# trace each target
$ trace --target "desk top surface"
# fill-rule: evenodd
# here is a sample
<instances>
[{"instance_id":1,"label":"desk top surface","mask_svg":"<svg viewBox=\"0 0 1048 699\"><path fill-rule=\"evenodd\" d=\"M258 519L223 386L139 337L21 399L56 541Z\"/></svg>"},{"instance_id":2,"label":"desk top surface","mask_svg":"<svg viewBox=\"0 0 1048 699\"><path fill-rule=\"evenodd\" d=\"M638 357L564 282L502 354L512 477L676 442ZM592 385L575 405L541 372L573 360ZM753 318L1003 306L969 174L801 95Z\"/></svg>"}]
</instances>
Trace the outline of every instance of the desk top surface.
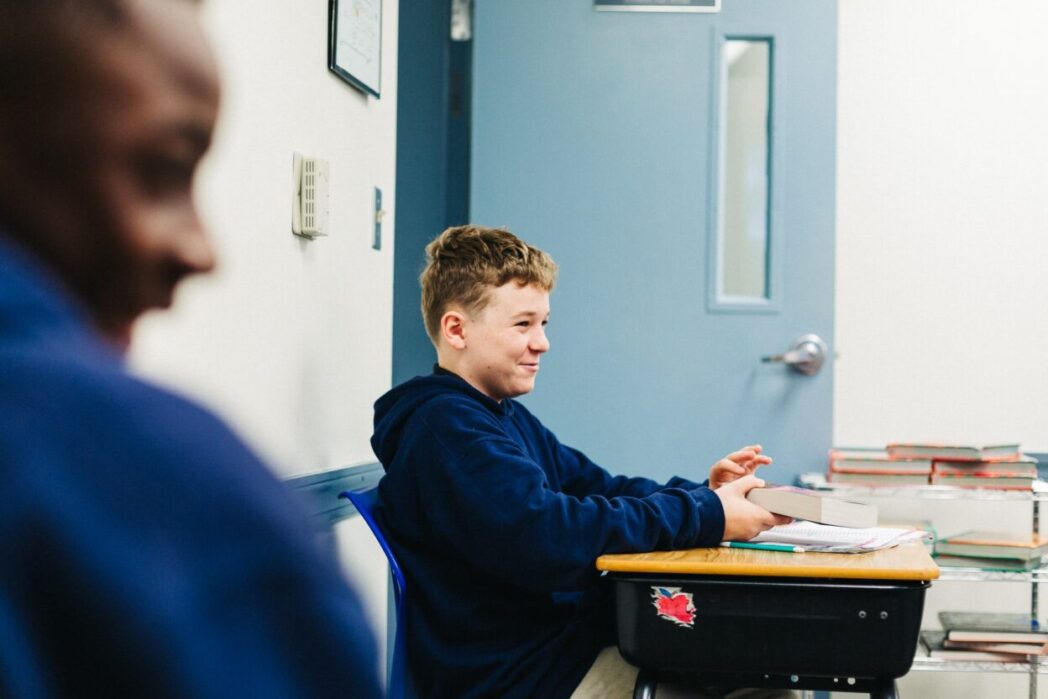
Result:
<instances>
[{"instance_id":1,"label":"desk top surface","mask_svg":"<svg viewBox=\"0 0 1048 699\"><path fill-rule=\"evenodd\" d=\"M933 580L939 578L939 569L921 543L911 543L867 553L854 554L809 552L801 553L715 547L633 554L608 554L597 558L596 567L601 571L618 572L781 577L905 580Z\"/></svg>"}]
</instances>

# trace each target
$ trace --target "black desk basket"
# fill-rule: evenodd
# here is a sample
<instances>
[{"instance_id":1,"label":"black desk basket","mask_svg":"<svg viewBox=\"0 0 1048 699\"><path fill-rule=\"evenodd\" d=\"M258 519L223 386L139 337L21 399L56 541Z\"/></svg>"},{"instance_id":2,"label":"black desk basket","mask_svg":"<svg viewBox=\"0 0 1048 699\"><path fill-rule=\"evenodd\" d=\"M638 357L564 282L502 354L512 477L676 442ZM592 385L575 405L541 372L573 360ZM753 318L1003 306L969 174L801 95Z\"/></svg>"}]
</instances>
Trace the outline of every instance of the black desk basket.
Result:
<instances>
[{"instance_id":1,"label":"black desk basket","mask_svg":"<svg viewBox=\"0 0 1048 699\"><path fill-rule=\"evenodd\" d=\"M927 581L902 581L658 575L616 573L615 578L619 648L626 660L646 670L707 676L712 680L749 682L748 686L789 686L791 678L825 679L814 684L848 690L847 683L860 679L892 680L906 674L911 666L919 634ZM657 602L657 597L671 598L678 616L660 615ZM676 595L689 595L693 613L678 613L688 605ZM762 676L767 682L753 680Z\"/></svg>"}]
</instances>

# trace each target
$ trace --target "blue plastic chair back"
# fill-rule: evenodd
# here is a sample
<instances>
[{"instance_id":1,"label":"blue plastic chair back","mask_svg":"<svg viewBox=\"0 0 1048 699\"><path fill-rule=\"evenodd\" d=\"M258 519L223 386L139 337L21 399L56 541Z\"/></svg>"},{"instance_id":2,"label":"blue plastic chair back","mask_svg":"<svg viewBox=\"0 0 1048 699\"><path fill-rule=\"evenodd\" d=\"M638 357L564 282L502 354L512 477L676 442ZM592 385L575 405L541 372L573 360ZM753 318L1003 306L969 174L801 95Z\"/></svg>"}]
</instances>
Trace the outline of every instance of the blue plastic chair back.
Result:
<instances>
[{"instance_id":1,"label":"blue plastic chair back","mask_svg":"<svg viewBox=\"0 0 1048 699\"><path fill-rule=\"evenodd\" d=\"M349 499L368 526L378 542L388 561L393 579L396 610L399 619L402 606L402 601L406 585L402 571L389 544L374 517L373 511L378 499L378 489L376 485L370 488L358 491L345 491L339 496Z\"/></svg>"},{"instance_id":2,"label":"blue plastic chair back","mask_svg":"<svg viewBox=\"0 0 1048 699\"><path fill-rule=\"evenodd\" d=\"M378 490L377 486L357 491L344 491L339 497L348 499L355 507L377 540L388 561L393 582L396 617L396 632L394 642L388 693L389 699L415 699L415 695L405 663L405 655L403 626L404 618L403 612L406 587L404 575L386 538L374 517L374 508L378 500Z\"/></svg>"}]
</instances>

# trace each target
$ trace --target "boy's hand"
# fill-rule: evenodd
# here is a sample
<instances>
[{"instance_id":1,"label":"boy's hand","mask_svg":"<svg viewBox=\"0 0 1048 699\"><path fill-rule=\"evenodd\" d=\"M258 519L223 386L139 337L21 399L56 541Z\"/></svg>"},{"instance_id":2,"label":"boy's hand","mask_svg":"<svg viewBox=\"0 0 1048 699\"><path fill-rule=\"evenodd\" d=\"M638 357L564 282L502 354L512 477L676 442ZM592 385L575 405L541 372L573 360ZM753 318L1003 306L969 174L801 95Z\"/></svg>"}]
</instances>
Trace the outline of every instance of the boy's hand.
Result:
<instances>
[{"instance_id":1,"label":"boy's hand","mask_svg":"<svg viewBox=\"0 0 1048 699\"><path fill-rule=\"evenodd\" d=\"M753 474L758 467L768 465L773 461L770 457L761 454L762 445L750 445L726 456L711 467L709 478L709 487L714 490L724 485L742 477Z\"/></svg>"},{"instance_id":2,"label":"boy's hand","mask_svg":"<svg viewBox=\"0 0 1048 699\"><path fill-rule=\"evenodd\" d=\"M774 526L789 523L794 520L789 517L773 514L746 499L746 495L752 488L764 486L764 482L755 476L747 475L733 481L714 491L720 500L724 511L725 525L722 541L745 541Z\"/></svg>"}]
</instances>

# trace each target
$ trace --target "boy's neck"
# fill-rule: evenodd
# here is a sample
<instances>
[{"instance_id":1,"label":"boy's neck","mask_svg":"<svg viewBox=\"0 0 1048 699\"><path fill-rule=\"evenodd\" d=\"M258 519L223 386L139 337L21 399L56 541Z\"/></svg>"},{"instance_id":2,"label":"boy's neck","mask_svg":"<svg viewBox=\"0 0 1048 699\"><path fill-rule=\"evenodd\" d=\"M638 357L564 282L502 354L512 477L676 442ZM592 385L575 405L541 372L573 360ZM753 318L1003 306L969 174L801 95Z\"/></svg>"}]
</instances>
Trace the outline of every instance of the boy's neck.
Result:
<instances>
[{"instance_id":1,"label":"boy's neck","mask_svg":"<svg viewBox=\"0 0 1048 699\"><path fill-rule=\"evenodd\" d=\"M464 379L467 373L460 365L460 354L444 346L437 348L437 357L434 369L438 368L443 371L457 376Z\"/></svg>"}]
</instances>

